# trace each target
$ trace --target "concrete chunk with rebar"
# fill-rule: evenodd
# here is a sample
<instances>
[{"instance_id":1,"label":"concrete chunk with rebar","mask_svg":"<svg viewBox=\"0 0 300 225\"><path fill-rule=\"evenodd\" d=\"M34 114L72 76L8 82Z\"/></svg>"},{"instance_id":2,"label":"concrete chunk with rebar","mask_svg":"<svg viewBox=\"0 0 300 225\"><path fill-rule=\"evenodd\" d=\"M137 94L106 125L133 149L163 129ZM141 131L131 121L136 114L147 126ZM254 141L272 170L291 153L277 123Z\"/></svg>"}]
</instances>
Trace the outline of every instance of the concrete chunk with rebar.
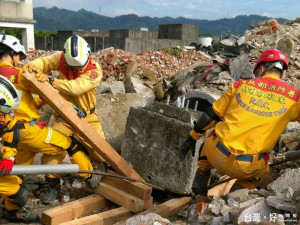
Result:
<instances>
[{"instance_id":1,"label":"concrete chunk with rebar","mask_svg":"<svg viewBox=\"0 0 300 225\"><path fill-rule=\"evenodd\" d=\"M192 109L180 108L162 103L156 103L144 108L140 107L132 107L129 114L126 125L125 137L122 146L121 154L146 181L161 187L172 192L180 194L186 194L191 192L191 187L195 172L197 168L197 163L201 141L198 141L194 158L189 152L184 161L181 161L178 154L178 148L182 142L186 139L192 127L193 121L200 117L201 113Z\"/></svg>"}]
</instances>

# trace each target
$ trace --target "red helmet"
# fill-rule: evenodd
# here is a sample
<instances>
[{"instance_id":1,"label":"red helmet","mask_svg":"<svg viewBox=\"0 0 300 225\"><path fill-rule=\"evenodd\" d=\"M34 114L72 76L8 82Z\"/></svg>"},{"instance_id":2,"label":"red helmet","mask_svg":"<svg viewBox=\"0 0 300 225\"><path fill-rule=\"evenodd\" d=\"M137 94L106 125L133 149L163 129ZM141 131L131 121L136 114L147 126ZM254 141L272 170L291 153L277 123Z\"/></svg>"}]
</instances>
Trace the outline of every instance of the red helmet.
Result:
<instances>
[{"instance_id":1,"label":"red helmet","mask_svg":"<svg viewBox=\"0 0 300 225\"><path fill-rule=\"evenodd\" d=\"M274 49L270 49L265 51L259 56L259 57L254 67L253 72L257 69L258 65L262 62L266 62L281 61L283 62L283 70L287 70L288 68L288 62L286 57L284 53L278 50Z\"/></svg>"}]
</instances>

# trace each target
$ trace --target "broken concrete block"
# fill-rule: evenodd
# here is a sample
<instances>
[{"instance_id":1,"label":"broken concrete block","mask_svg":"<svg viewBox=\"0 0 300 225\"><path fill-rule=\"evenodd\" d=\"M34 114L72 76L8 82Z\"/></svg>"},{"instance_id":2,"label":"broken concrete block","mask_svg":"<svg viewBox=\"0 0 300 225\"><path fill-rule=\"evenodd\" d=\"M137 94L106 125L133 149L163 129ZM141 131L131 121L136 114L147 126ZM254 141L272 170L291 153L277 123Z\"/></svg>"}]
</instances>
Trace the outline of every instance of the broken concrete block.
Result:
<instances>
[{"instance_id":1,"label":"broken concrete block","mask_svg":"<svg viewBox=\"0 0 300 225\"><path fill-rule=\"evenodd\" d=\"M291 187L294 191L294 194L295 196L299 195L300 191L300 168L296 168L298 169L293 169L287 172L282 175L276 180L271 183L267 186L267 189L275 193L283 193L287 192Z\"/></svg>"},{"instance_id":2,"label":"broken concrete block","mask_svg":"<svg viewBox=\"0 0 300 225\"><path fill-rule=\"evenodd\" d=\"M110 145L114 147L117 152L121 152L121 146L123 138L125 131L126 122L129 112L131 106L144 107L147 103L145 99L140 95L136 93L132 93L116 95L107 93L105 94L96 94L97 103L96 103L102 127L107 140Z\"/></svg>"},{"instance_id":3,"label":"broken concrete block","mask_svg":"<svg viewBox=\"0 0 300 225\"><path fill-rule=\"evenodd\" d=\"M228 194L227 197L227 199L230 199L231 198L236 201L240 203L241 202L243 202L247 200L248 198L249 190L247 189L239 189L241 190L237 190Z\"/></svg>"},{"instance_id":4,"label":"broken concrete block","mask_svg":"<svg viewBox=\"0 0 300 225\"><path fill-rule=\"evenodd\" d=\"M274 196L268 196L266 199L266 201L267 205L271 206L277 209L287 211L293 213L297 212L296 211L297 206L296 202L292 201L286 201L282 198L281 198Z\"/></svg>"},{"instance_id":5,"label":"broken concrete block","mask_svg":"<svg viewBox=\"0 0 300 225\"><path fill-rule=\"evenodd\" d=\"M125 87L126 93L139 93L147 102L149 104L153 103L156 97L154 91L145 85L143 83L139 78L131 77L125 82Z\"/></svg>"},{"instance_id":6,"label":"broken concrete block","mask_svg":"<svg viewBox=\"0 0 300 225\"><path fill-rule=\"evenodd\" d=\"M96 94L102 94L110 91L110 84L107 82L106 81L102 81L98 86L97 89Z\"/></svg>"},{"instance_id":7,"label":"broken concrete block","mask_svg":"<svg viewBox=\"0 0 300 225\"><path fill-rule=\"evenodd\" d=\"M124 83L121 81L113 81L110 86L110 92L115 95L118 94L125 94L125 90Z\"/></svg>"},{"instance_id":8,"label":"broken concrete block","mask_svg":"<svg viewBox=\"0 0 300 225\"><path fill-rule=\"evenodd\" d=\"M262 201L265 199L262 197L259 198L251 199L247 201L243 202L239 204L239 208L245 208L253 205L257 203L258 202Z\"/></svg>"},{"instance_id":9,"label":"broken concrete block","mask_svg":"<svg viewBox=\"0 0 300 225\"><path fill-rule=\"evenodd\" d=\"M159 186L169 191L180 194L184 194L191 193L191 187L197 167L197 163L200 145L202 140L198 141L196 147L194 158L189 151L184 161L180 160L178 153L178 147L186 138L192 128L193 121L198 119L202 113L195 111L187 111L183 108L178 108L174 106L161 103L155 103L144 108L138 107L132 107L129 113L126 125L125 137L122 146L121 154L144 179L148 182Z\"/></svg>"},{"instance_id":10,"label":"broken concrete block","mask_svg":"<svg viewBox=\"0 0 300 225\"><path fill-rule=\"evenodd\" d=\"M223 210L223 207L224 207L226 203L225 202L222 198L218 197L213 197L213 201L208 205L208 207L212 213L215 213L213 214L217 215L221 214L221 211L224 210L225 213L226 209L224 208Z\"/></svg>"},{"instance_id":11,"label":"broken concrete block","mask_svg":"<svg viewBox=\"0 0 300 225\"><path fill-rule=\"evenodd\" d=\"M157 214L153 213L148 213L150 214L135 216L131 218L127 219L125 224L128 225L134 225L138 224L149 225L171 225L170 221L162 217Z\"/></svg>"},{"instance_id":12,"label":"broken concrete block","mask_svg":"<svg viewBox=\"0 0 300 225\"><path fill-rule=\"evenodd\" d=\"M223 217L214 217L210 224L211 225L219 225L224 224L223 221Z\"/></svg>"},{"instance_id":13,"label":"broken concrete block","mask_svg":"<svg viewBox=\"0 0 300 225\"><path fill-rule=\"evenodd\" d=\"M277 49L281 51L285 54L288 59L289 60L295 48L295 44L293 40L289 37L285 37L287 38L283 38L278 41L277 45Z\"/></svg>"},{"instance_id":14,"label":"broken concrete block","mask_svg":"<svg viewBox=\"0 0 300 225\"><path fill-rule=\"evenodd\" d=\"M241 55L234 59L231 59L230 62L229 66L231 74L234 80L239 80L242 74L244 73L245 69L249 62L250 57L247 57L249 56L245 54L241 54Z\"/></svg>"}]
</instances>

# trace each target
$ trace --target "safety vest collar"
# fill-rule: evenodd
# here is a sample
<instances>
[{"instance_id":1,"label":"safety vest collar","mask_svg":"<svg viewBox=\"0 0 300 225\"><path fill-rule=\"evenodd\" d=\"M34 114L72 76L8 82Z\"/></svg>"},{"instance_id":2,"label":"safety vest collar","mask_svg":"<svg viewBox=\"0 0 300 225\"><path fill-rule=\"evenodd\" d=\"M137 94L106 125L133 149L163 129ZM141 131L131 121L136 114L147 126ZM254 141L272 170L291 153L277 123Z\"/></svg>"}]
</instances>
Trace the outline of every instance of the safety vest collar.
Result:
<instances>
[{"instance_id":1,"label":"safety vest collar","mask_svg":"<svg viewBox=\"0 0 300 225\"><path fill-rule=\"evenodd\" d=\"M266 74L268 75L265 75L261 78L270 78L278 80L280 80L280 79L277 75L273 74Z\"/></svg>"},{"instance_id":2,"label":"safety vest collar","mask_svg":"<svg viewBox=\"0 0 300 225\"><path fill-rule=\"evenodd\" d=\"M13 67L14 69L14 67L11 63L2 61L1 63L0 61L0 66L6 66Z\"/></svg>"},{"instance_id":3,"label":"safety vest collar","mask_svg":"<svg viewBox=\"0 0 300 225\"><path fill-rule=\"evenodd\" d=\"M81 75L92 69L97 69L96 65L95 65L90 61L92 61L92 57L90 57L87 63L83 69L80 72L76 73L72 73L71 69L67 64L64 57L64 53L62 51L61 59L60 57L59 69L62 74L68 79L66 80L73 80L77 78Z\"/></svg>"}]
</instances>

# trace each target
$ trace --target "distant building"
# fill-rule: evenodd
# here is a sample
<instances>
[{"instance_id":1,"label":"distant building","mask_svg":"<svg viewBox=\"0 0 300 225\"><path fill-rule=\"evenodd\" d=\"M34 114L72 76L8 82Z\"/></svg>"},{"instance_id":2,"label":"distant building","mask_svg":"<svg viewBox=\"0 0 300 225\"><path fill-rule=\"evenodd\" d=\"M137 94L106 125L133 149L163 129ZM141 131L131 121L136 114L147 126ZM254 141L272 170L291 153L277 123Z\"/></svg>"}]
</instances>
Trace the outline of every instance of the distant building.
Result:
<instances>
[{"instance_id":1,"label":"distant building","mask_svg":"<svg viewBox=\"0 0 300 225\"><path fill-rule=\"evenodd\" d=\"M22 42L26 50L31 50L35 49L34 34L34 23L36 22L33 18L33 13L32 0L16 0L12 1L4 0L0 0L0 33L5 33L5 28L18 28L22 29Z\"/></svg>"},{"instance_id":2,"label":"distant building","mask_svg":"<svg viewBox=\"0 0 300 225\"><path fill-rule=\"evenodd\" d=\"M188 45L193 42L197 41L198 37L198 25L176 24L159 25L159 31L148 31L144 29L137 30L123 29L104 31L93 30L89 31L76 30L70 31L58 31L56 37L39 37L35 39L37 49L48 50L63 50L63 45L67 38L74 34L82 36L90 45L92 52L96 52L109 47L113 47L117 49L121 49L126 51L139 53L145 51L157 50L157 49L165 47L171 47Z\"/></svg>"},{"instance_id":3,"label":"distant building","mask_svg":"<svg viewBox=\"0 0 300 225\"><path fill-rule=\"evenodd\" d=\"M47 50L63 50L64 44L67 39L71 36L74 35L78 35L84 38L89 44L92 52L97 52L109 46L109 32L107 31L102 31L94 30L90 31L76 30L60 30L62 31L58 31L56 36L54 37L36 37L35 40L36 45L36 49Z\"/></svg>"}]
</instances>

